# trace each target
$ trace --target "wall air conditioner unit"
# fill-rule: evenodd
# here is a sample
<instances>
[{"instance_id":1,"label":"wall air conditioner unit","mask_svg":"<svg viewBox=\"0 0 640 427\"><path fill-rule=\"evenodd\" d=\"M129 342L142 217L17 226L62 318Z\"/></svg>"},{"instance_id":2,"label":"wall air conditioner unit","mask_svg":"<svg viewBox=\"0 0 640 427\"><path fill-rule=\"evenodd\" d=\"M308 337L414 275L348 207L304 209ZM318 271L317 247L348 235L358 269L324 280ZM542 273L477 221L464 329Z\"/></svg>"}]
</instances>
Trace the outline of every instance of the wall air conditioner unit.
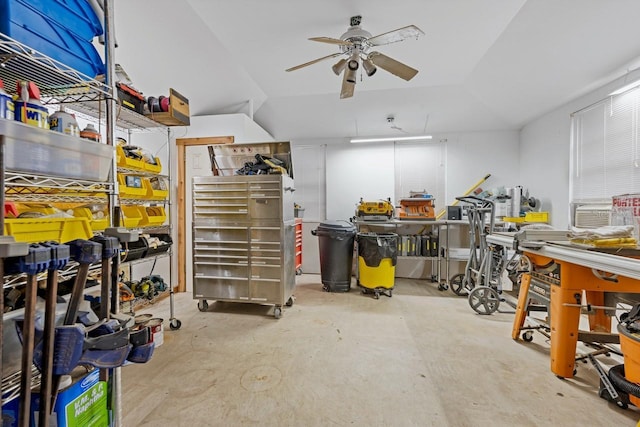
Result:
<instances>
[{"instance_id":1,"label":"wall air conditioner unit","mask_svg":"<svg viewBox=\"0 0 640 427\"><path fill-rule=\"evenodd\" d=\"M595 228L610 225L611 217L612 205L608 204L595 204L591 205L587 204L576 208L574 220L574 226L580 228Z\"/></svg>"}]
</instances>

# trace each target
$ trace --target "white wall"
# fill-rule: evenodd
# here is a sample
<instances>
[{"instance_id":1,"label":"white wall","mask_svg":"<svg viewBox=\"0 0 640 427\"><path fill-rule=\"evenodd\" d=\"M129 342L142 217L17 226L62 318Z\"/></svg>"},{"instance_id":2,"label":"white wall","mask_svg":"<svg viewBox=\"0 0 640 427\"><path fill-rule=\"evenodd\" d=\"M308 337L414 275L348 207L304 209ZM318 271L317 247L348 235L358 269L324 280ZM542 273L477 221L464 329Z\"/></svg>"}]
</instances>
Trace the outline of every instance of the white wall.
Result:
<instances>
[{"instance_id":1,"label":"white wall","mask_svg":"<svg viewBox=\"0 0 640 427\"><path fill-rule=\"evenodd\" d=\"M355 206L361 197L372 199L391 197L395 202L394 188L395 170L393 144L350 144L344 139L302 139L291 141L296 179L296 186L309 191L314 188L321 192L324 188L323 173L299 174L300 170L306 167L315 169L323 162L319 159L311 164L301 164L296 161L306 157L297 154L299 147L326 146L326 165L325 169L326 183L326 215L305 216L303 240L303 271L307 273L320 273L319 260L317 256L317 238L310 235L310 230L316 228L318 223L326 219L346 219L354 215ZM462 195L471 186L488 173L493 175L482 187L486 189L504 186L524 185L519 178L519 158L518 151L519 133L515 131L495 131L491 132L474 132L433 136L438 140L446 140L446 199L441 206L452 203L456 196ZM314 200L311 196L306 195L304 200ZM319 195L315 200L323 199Z\"/></svg>"},{"instance_id":2,"label":"white wall","mask_svg":"<svg viewBox=\"0 0 640 427\"><path fill-rule=\"evenodd\" d=\"M551 225L559 229L567 229L569 224L569 193L570 137L571 114L587 106L604 98L610 93L630 82L640 79L640 70L635 70L622 77L615 80L554 110L527 124L521 131L519 152L521 169L520 176L521 181L531 190L533 194L541 196L543 210L549 210Z\"/></svg>"},{"instance_id":3,"label":"white wall","mask_svg":"<svg viewBox=\"0 0 640 427\"><path fill-rule=\"evenodd\" d=\"M446 184L446 205L453 203L456 197L462 195L472 186L485 176L491 173L491 177L480 187L485 190L502 186L511 187L518 185L524 185L519 176L519 162L518 149L519 135L517 131L492 131L490 132L471 132L448 135L441 137L447 140L446 145L447 149L446 162L447 175Z\"/></svg>"}]
</instances>

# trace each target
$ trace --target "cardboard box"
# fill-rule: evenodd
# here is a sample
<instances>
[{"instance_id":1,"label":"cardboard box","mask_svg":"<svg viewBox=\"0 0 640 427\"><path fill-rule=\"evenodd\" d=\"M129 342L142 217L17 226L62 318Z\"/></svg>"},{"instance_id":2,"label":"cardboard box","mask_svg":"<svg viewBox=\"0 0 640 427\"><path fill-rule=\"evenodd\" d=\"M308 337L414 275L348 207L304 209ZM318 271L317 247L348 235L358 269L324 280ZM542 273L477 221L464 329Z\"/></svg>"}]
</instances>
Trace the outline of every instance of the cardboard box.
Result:
<instances>
[{"instance_id":1,"label":"cardboard box","mask_svg":"<svg viewBox=\"0 0 640 427\"><path fill-rule=\"evenodd\" d=\"M152 112L144 114L155 121L163 124L167 126L190 126L190 118L189 103L188 99L170 87L170 94L169 99L170 103L168 112Z\"/></svg>"},{"instance_id":2,"label":"cardboard box","mask_svg":"<svg viewBox=\"0 0 640 427\"><path fill-rule=\"evenodd\" d=\"M633 237L640 241L640 194L625 194L612 197L611 225L634 225L634 230Z\"/></svg>"}]
</instances>

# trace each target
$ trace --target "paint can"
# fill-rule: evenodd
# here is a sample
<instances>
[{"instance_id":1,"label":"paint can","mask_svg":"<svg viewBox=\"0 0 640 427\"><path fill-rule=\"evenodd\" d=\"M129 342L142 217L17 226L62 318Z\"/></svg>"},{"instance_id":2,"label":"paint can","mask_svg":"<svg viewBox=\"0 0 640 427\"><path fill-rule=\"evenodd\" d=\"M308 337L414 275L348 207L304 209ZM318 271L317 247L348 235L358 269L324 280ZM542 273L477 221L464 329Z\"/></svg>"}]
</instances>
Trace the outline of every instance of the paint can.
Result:
<instances>
[{"instance_id":1,"label":"paint can","mask_svg":"<svg viewBox=\"0 0 640 427\"><path fill-rule=\"evenodd\" d=\"M149 327L151 332L151 341L155 342L155 347L162 345L163 341L163 318L152 318L147 322L145 326Z\"/></svg>"}]
</instances>

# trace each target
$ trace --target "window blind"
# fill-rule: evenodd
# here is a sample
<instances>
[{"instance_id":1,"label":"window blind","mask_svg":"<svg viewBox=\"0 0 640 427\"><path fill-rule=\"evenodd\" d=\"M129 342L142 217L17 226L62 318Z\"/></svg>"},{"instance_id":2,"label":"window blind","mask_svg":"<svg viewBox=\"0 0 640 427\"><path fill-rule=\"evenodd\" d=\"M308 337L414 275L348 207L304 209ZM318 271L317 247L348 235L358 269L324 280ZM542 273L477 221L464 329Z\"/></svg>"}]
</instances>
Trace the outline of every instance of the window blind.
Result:
<instances>
[{"instance_id":1,"label":"window blind","mask_svg":"<svg viewBox=\"0 0 640 427\"><path fill-rule=\"evenodd\" d=\"M631 193L640 193L640 160L638 142L638 129L640 93L640 87L617 95L611 96L572 115L571 171L570 182L570 199L571 203L610 202L612 196Z\"/></svg>"}]
</instances>

